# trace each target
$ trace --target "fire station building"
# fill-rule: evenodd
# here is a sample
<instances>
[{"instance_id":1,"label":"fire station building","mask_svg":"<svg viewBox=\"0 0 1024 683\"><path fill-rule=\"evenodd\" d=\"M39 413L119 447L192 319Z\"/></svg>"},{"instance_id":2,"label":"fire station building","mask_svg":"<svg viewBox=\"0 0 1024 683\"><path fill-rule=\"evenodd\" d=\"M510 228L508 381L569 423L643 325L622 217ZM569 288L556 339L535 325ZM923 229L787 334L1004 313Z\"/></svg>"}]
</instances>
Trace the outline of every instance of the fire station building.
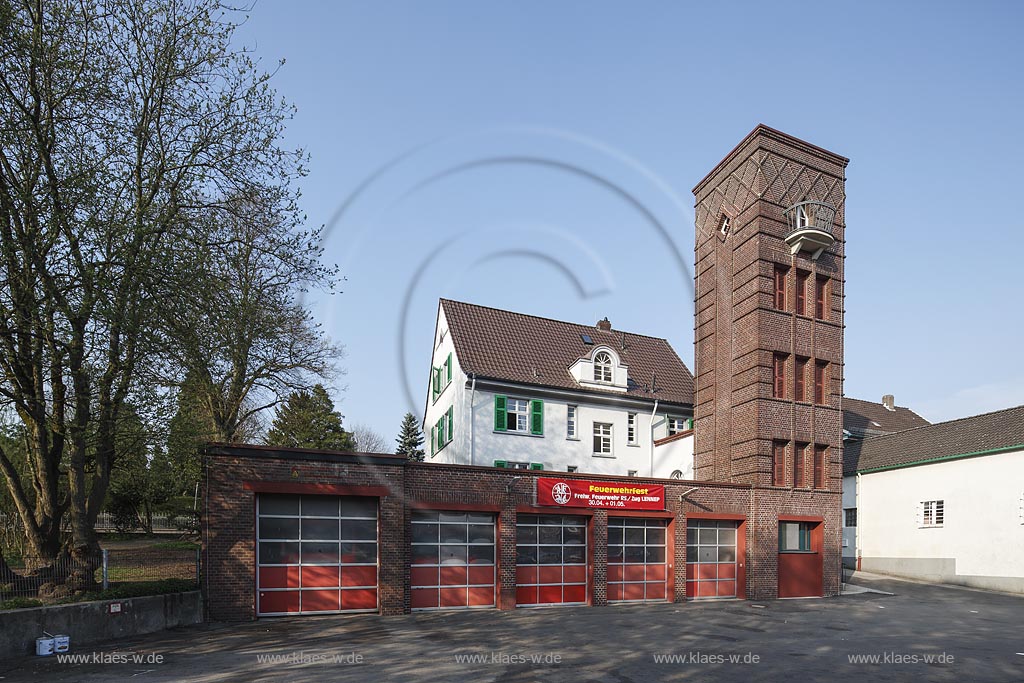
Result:
<instances>
[{"instance_id":1,"label":"fire station building","mask_svg":"<svg viewBox=\"0 0 1024 683\"><path fill-rule=\"evenodd\" d=\"M351 612L398 614L414 610L485 608L509 609L544 606L837 595L840 585L842 438L844 199L845 158L769 128L758 125L696 188L695 292L694 475L692 481L406 461L403 457L241 445L209 445L204 459L203 580L208 618L243 621L262 616Z\"/></svg>"}]
</instances>

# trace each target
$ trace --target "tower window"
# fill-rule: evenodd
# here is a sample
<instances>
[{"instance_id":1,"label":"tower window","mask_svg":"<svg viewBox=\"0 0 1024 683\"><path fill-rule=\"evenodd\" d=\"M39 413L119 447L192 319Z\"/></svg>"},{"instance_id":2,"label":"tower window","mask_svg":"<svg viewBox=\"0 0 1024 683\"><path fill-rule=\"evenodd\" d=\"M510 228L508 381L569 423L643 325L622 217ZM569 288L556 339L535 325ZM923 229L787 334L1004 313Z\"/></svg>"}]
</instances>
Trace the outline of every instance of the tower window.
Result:
<instances>
[{"instance_id":1,"label":"tower window","mask_svg":"<svg viewBox=\"0 0 1024 683\"><path fill-rule=\"evenodd\" d=\"M775 265L774 270L774 308L782 311L786 310L786 276L789 268L779 265Z\"/></svg>"},{"instance_id":2,"label":"tower window","mask_svg":"<svg viewBox=\"0 0 1024 683\"><path fill-rule=\"evenodd\" d=\"M795 298L795 312L800 315L807 315L806 297L806 293L809 276L810 274L806 271L797 270L795 285L796 289Z\"/></svg>"},{"instance_id":3,"label":"tower window","mask_svg":"<svg viewBox=\"0 0 1024 683\"><path fill-rule=\"evenodd\" d=\"M721 218L719 226L719 230L720 234L724 237L728 235L730 230L730 218L723 214Z\"/></svg>"},{"instance_id":4,"label":"tower window","mask_svg":"<svg viewBox=\"0 0 1024 683\"><path fill-rule=\"evenodd\" d=\"M609 353L602 351L595 356L594 361L594 381L612 383L612 360Z\"/></svg>"},{"instance_id":5,"label":"tower window","mask_svg":"<svg viewBox=\"0 0 1024 683\"><path fill-rule=\"evenodd\" d=\"M806 382L806 376L808 359L798 357L795 362L794 377L794 401L807 401Z\"/></svg>"},{"instance_id":6,"label":"tower window","mask_svg":"<svg viewBox=\"0 0 1024 683\"><path fill-rule=\"evenodd\" d=\"M814 372L814 402L818 404L825 404L826 391L827 363L819 361L815 363Z\"/></svg>"},{"instance_id":7,"label":"tower window","mask_svg":"<svg viewBox=\"0 0 1024 683\"><path fill-rule=\"evenodd\" d=\"M814 448L813 475L813 484L815 488L822 489L826 488L826 484L825 479L826 475L827 451L827 446L817 444Z\"/></svg>"},{"instance_id":8,"label":"tower window","mask_svg":"<svg viewBox=\"0 0 1024 683\"><path fill-rule=\"evenodd\" d=\"M828 299L828 278L818 276L815 282L815 317L821 320L829 320L827 301Z\"/></svg>"},{"instance_id":9,"label":"tower window","mask_svg":"<svg viewBox=\"0 0 1024 683\"><path fill-rule=\"evenodd\" d=\"M777 486L785 486L785 464L786 442L780 441L774 441L772 447L772 485Z\"/></svg>"},{"instance_id":10,"label":"tower window","mask_svg":"<svg viewBox=\"0 0 1024 683\"><path fill-rule=\"evenodd\" d=\"M793 471L793 487L797 488L806 486L805 477L805 463L808 446L806 443L797 443L794 450Z\"/></svg>"},{"instance_id":11,"label":"tower window","mask_svg":"<svg viewBox=\"0 0 1024 683\"><path fill-rule=\"evenodd\" d=\"M773 356L773 398L785 398L785 365L786 355L776 352Z\"/></svg>"}]
</instances>

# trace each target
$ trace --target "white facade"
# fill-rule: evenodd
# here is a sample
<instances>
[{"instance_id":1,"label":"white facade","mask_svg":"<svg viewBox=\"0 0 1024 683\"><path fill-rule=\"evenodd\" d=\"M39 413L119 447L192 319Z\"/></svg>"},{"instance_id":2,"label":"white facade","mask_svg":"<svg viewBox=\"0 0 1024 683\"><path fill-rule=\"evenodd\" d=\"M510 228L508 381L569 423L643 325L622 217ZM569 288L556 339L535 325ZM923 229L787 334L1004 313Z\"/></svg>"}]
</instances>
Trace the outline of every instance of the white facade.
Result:
<instances>
[{"instance_id":1,"label":"white facade","mask_svg":"<svg viewBox=\"0 0 1024 683\"><path fill-rule=\"evenodd\" d=\"M655 402L613 393L620 384L624 395L628 371L611 348L597 347L591 357L605 350L612 356L612 382L606 395L518 384L485 383L468 376L459 364L442 306L436 327L424 422L426 462L492 466L498 461L525 468L532 464L545 470L566 471L574 467L578 472L605 475L630 475L693 479L693 434L657 446L652 442L670 436L670 419L675 429L684 429L692 415L688 409L659 407L654 413ZM530 411L540 401L543 427L539 435L528 416L524 431L497 428L495 402L504 396L506 405L522 400ZM610 453L595 453L595 424L606 434L604 425L610 425ZM589 361L572 366L571 373L584 372L592 379L594 365ZM435 395L433 377L439 367L443 378L440 392ZM570 405L575 413L575 434L570 428ZM447 364L450 353L451 381L447 382ZM449 413L451 417L451 436L447 435Z\"/></svg>"},{"instance_id":2,"label":"white facade","mask_svg":"<svg viewBox=\"0 0 1024 683\"><path fill-rule=\"evenodd\" d=\"M929 464L862 474L859 483L859 519L860 565L863 570L906 576L925 580L1024 593L1024 449L1000 453L942 461ZM941 508L941 524L937 524L936 507Z\"/></svg>"},{"instance_id":3,"label":"white facade","mask_svg":"<svg viewBox=\"0 0 1024 683\"><path fill-rule=\"evenodd\" d=\"M856 476L844 476L842 482L842 507L843 511L842 524L842 555L844 562L847 566L853 566L857 554L856 550L857 544L856 525L849 525L850 521L856 520L857 499L856 488ZM853 510L853 520L847 511Z\"/></svg>"}]
</instances>

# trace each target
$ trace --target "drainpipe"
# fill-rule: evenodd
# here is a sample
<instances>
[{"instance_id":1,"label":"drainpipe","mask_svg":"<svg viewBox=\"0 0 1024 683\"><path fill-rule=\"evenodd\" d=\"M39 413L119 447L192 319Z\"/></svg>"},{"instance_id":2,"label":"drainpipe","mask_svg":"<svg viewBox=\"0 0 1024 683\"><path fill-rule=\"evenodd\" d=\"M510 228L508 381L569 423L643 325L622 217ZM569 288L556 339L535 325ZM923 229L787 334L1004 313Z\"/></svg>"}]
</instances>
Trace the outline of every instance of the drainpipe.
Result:
<instances>
[{"instance_id":1,"label":"drainpipe","mask_svg":"<svg viewBox=\"0 0 1024 683\"><path fill-rule=\"evenodd\" d=\"M470 435L471 459L470 464L475 466L475 421L474 417L475 411L475 387L476 379L475 374L471 374L471 386L470 413L470 417L469 421L470 427Z\"/></svg>"},{"instance_id":2,"label":"drainpipe","mask_svg":"<svg viewBox=\"0 0 1024 683\"><path fill-rule=\"evenodd\" d=\"M654 408L651 415L650 434L650 476L654 477L654 451L655 447L654 440L654 428L655 418L659 402L657 398L655 401Z\"/></svg>"}]
</instances>

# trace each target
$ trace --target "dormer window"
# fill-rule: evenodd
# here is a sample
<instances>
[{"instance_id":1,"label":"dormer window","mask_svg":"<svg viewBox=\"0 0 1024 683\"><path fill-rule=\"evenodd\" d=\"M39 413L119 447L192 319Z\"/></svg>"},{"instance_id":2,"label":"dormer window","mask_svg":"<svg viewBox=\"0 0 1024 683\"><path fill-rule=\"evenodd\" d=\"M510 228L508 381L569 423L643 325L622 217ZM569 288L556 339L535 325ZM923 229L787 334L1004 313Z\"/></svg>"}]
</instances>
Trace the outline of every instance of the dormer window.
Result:
<instances>
[{"instance_id":1,"label":"dormer window","mask_svg":"<svg viewBox=\"0 0 1024 683\"><path fill-rule=\"evenodd\" d=\"M612 359L609 353L602 351L595 355L593 367L594 369L594 381L601 382L611 383L613 378L612 369Z\"/></svg>"}]
</instances>

